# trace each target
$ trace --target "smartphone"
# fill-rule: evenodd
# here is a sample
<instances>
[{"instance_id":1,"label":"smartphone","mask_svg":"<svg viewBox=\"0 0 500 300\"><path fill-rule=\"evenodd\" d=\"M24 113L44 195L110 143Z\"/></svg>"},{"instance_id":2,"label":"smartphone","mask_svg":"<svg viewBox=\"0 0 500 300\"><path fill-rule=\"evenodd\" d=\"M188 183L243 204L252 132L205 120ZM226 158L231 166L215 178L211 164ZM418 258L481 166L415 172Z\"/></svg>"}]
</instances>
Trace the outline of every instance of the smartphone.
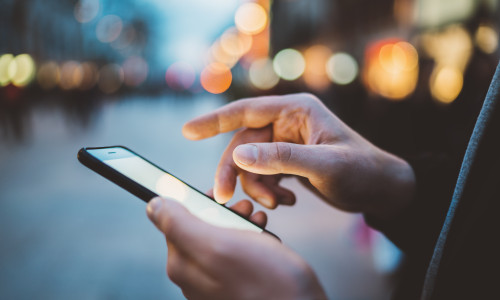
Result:
<instances>
[{"instance_id":1,"label":"smartphone","mask_svg":"<svg viewBox=\"0 0 500 300\"><path fill-rule=\"evenodd\" d=\"M216 226L267 233L277 238L277 236L254 223L242 217L228 208L169 173L126 147L120 146L111 146L109 147L88 147L80 149L78 153L78 160L84 165L123 188L146 202L150 201L153 197L160 196L172 198L182 204L193 214L206 222Z\"/></svg>"}]
</instances>

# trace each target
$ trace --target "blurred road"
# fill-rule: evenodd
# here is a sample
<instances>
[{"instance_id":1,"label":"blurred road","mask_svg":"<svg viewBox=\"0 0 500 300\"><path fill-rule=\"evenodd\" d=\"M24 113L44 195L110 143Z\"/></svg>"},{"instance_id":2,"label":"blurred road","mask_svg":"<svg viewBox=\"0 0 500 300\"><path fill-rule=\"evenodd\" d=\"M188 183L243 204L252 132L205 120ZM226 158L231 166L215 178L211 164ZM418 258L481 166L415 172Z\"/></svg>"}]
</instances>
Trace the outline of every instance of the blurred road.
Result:
<instances>
[{"instance_id":1,"label":"blurred road","mask_svg":"<svg viewBox=\"0 0 500 300\"><path fill-rule=\"evenodd\" d=\"M224 104L220 97L204 95L193 98L162 96L158 99L136 98L104 105L90 128L82 129L73 125L69 117L56 110L36 109L31 116L33 133L24 143L0 142L0 299L184 299L179 289L165 276L166 246L163 239L146 217L144 203L79 164L75 154L83 146L125 145L202 190L210 189L219 157L230 138L229 134L198 142L186 141L181 134L181 126L188 119ZM285 243L303 256L312 265L331 299L387 299L390 286L387 279L375 270L371 253L368 247L361 247L353 236L359 216L344 214L324 204L292 180L285 182L297 192L299 202L293 207L283 207L269 213L270 217L269 229L277 234ZM238 191L237 198L243 197L242 191Z\"/></svg>"}]
</instances>

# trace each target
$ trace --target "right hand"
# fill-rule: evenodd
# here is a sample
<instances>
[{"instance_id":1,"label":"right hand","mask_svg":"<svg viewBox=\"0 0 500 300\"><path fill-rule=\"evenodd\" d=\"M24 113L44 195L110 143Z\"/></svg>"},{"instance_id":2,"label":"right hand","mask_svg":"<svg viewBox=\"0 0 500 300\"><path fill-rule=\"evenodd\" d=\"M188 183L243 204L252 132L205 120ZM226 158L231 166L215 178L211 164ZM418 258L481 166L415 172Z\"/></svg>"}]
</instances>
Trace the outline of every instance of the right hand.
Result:
<instances>
[{"instance_id":1,"label":"right hand","mask_svg":"<svg viewBox=\"0 0 500 300\"><path fill-rule=\"evenodd\" d=\"M403 160L378 148L351 129L325 107L321 101L309 94L292 94L292 95L251 98L233 102L185 124L183 132L186 137L193 140L202 139L241 128L235 135L223 154L216 173L214 188L215 199L223 204L233 196L238 174L244 191L256 201L269 208L273 208L280 204L293 204L295 200L292 192L278 185L280 179L283 174L295 175L305 179L310 187L332 205L342 210L367 213L380 217L390 216L406 206L413 198L415 179L412 168Z\"/></svg>"}]
</instances>

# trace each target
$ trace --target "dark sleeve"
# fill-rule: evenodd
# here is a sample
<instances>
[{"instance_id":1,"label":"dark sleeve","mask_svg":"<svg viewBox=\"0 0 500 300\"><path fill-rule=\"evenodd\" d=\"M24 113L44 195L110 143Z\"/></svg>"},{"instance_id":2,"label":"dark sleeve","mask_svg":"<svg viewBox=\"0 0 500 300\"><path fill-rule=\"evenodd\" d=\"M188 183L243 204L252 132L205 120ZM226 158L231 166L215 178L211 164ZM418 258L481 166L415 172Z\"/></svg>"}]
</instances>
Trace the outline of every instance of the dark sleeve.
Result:
<instances>
[{"instance_id":1,"label":"dark sleeve","mask_svg":"<svg viewBox=\"0 0 500 300\"><path fill-rule=\"evenodd\" d=\"M383 233L404 252L409 257L416 255L420 258L430 258L437 238L440 232L449 204L450 204L460 165L460 160L456 158L452 158L446 155L438 155L425 154L414 157L407 157L405 158L410 164L415 172L417 184L417 193L415 199L409 207L395 218L388 220L379 220L369 215L365 215L365 219L367 224Z\"/></svg>"}]
</instances>

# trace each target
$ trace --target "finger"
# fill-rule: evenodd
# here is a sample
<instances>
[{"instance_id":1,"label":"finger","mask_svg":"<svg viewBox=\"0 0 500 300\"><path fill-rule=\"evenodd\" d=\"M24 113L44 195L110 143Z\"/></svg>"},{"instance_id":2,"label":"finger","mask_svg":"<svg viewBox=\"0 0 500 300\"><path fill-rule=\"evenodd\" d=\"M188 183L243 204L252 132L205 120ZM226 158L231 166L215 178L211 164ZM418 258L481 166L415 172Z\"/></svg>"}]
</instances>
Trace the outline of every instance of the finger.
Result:
<instances>
[{"instance_id":1,"label":"finger","mask_svg":"<svg viewBox=\"0 0 500 300\"><path fill-rule=\"evenodd\" d=\"M276 208L277 204L277 200L278 196L274 193L272 189L262 182L260 180L261 175L251 173L247 172L241 172L240 177L241 185L245 193L253 199L262 205L268 208L272 209Z\"/></svg>"},{"instance_id":2,"label":"finger","mask_svg":"<svg viewBox=\"0 0 500 300\"><path fill-rule=\"evenodd\" d=\"M310 178L321 176L322 170L327 170L329 165L335 163L335 160L343 158L332 155L331 146L327 145L302 145L291 143L278 142L274 143L256 143L241 145L235 148L233 152L233 159L238 167L252 173L268 175L277 174L291 174Z\"/></svg>"},{"instance_id":3,"label":"finger","mask_svg":"<svg viewBox=\"0 0 500 300\"><path fill-rule=\"evenodd\" d=\"M259 129L243 129L236 133L225 150L218 165L214 182L214 194L216 201L223 204L228 202L234 194L238 172L242 171L236 165L233 159L233 151L238 145L250 142L267 142L271 140L272 136L272 128L270 127Z\"/></svg>"},{"instance_id":4,"label":"finger","mask_svg":"<svg viewBox=\"0 0 500 300\"><path fill-rule=\"evenodd\" d=\"M238 176L237 167L234 163L228 163L225 158L227 156L223 155L223 157L216 171L214 182L214 186L213 190L214 198L218 203L224 204L228 202L232 197L234 193Z\"/></svg>"},{"instance_id":5,"label":"finger","mask_svg":"<svg viewBox=\"0 0 500 300\"><path fill-rule=\"evenodd\" d=\"M238 202L230 207L231 211L232 210L241 216L247 219L251 216L252 213L254 208L252 202L248 200L242 200Z\"/></svg>"},{"instance_id":6,"label":"finger","mask_svg":"<svg viewBox=\"0 0 500 300\"><path fill-rule=\"evenodd\" d=\"M261 128L267 126L278 118L283 108L286 107L290 108L292 103L284 96L264 96L266 97L250 98L236 101L222 107L212 112L196 118L192 120L184 125L182 131L185 137L192 140L197 140L207 138L218 134L235 130L242 127L253 128Z\"/></svg>"},{"instance_id":7,"label":"finger","mask_svg":"<svg viewBox=\"0 0 500 300\"><path fill-rule=\"evenodd\" d=\"M148 216L158 229L164 233L168 241L175 246L176 249L184 255L192 259L201 265L205 266L207 262L207 245L215 245L219 243L219 238L224 235L220 232L225 230L206 223L193 215L181 204L173 200L157 197L148 202L147 211Z\"/></svg>"},{"instance_id":8,"label":"finger","mask_svg":"<svg viewBox=\"0 0 500 300\"><path fill-rule=\"evenodd\" d=\"M308 178L302 177L298 177L299 181L302 185L304 187L313 193L320 198L326 200L325 196L312 184Z\"/></svg>"},{"instance_id":9,"label":"finger","mask_svg":"<svg viewBox=\"0 0 500 300\"><path fill-rule=\"evenodd\" d=\"M277 200L278 204L286 205L290 206L295 204L296 203L296 199L295 194L291 191L290 190L278 185L273 185L275 186L270 186L270 189L273 191L276 196L277 194Z\"/></svg>"},{"instance_id":10,"label":"finger","mask_svg":"<svg viewBox=\"0 0 500 300\"><path fill-rule=\"evenodd\" d=\"M208 190L205 194L208 196L212 198L214 198L213 188L212 188Z\"/></svg>"},{"instance_id":11,"label":"finger","mask_svg":"<svg viewBox=\"0 0 500 300\"><path fill-rule=\"evenodd\" d=\"M205 272L205 270L191 260L180 253L172 243L167 242L168 247L167 256L167 274L169 278L183 290L183 292L190 294L190 300L195 295L206 295L209 291L213 290L217 283L210 275Z\"/></svg>"},{"instance_id":12,"label":"finger","mask_svg":"<svg viewBox=\"0 0 500 300\"><path fill-rule=\"evenodd\" d=\"M279 185L282 175L269 175L267 176L261 176L261 180L268 188L272 190L276 197L278 204L289 205L295 204L296 199L295 194L291 191Z\"/></svg>"},{"instance_id":13,"label":"finger","mask_svg":"<svg viewBox=\"0 0 500 300\"><path fill-rule=\"evenodd\" d=\"M267 215L266 213L262 211L258 211L250 217L250 220L255 223L262 228L266 228L265 227L267 224L267 219L268 221Z\"/></svg>"}]
</instances>

